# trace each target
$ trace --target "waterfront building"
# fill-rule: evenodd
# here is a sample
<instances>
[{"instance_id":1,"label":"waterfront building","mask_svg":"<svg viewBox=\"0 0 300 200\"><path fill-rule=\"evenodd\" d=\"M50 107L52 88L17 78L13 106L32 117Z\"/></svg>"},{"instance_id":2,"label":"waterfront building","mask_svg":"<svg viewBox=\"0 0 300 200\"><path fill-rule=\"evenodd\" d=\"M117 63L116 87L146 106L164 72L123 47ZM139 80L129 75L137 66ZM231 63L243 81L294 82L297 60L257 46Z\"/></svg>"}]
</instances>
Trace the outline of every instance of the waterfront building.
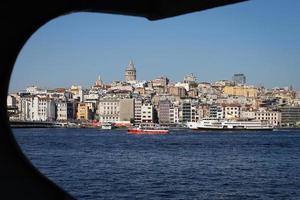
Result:
<instances>
[{"instance_id":1,"label":"waterfront building","mask_svg":"<svg viewBox=\"0 0 300 200\"><path fill-rule=\"evenodd\" d=\"M210 106L209 107L209 115L208 113L209 118L216 118L221 119L225 118L224 114L224 110L222 106L214 104Z\"/></svg>"},{"instance_id":2,"label":"waterfront building","mask_svg":"<svg viewBox=\"0 0 300 200\"><path fill-rule=\"evenodd\" d=\"M222 105L223 114L223 118L228 119L235 119L240 118L240 112L241 108L240 105L231 104L229 105Z\"/></svg>"},{"instance_id":3,"label":"waterfront building","mask_svg":"<svg viewBox=\"0 0 300 200\"><path fill-rule=\"evenodd\" d=\"M7 98L7 110L9 118L10 119L18 119L18 113L17 100L15 96L13 95L8 95Z\"/></svg>"},{"instance_id":4,"label":"waterfront building","mask_svg":"<svg viewBox=\"0 0 300 200\"><path fill-rule=\"evenodd\" d=\"M254 110L241 110L240 114L240 118L243 119L256 119L256 111Z\"/></svg>"},{"instance_id":5,"label":"waterfront building","mask_svg":"<svg viewBox=\"0 0 300 200\"><path fill-rule=\"evenodd\" d=\"M31 105L31 119L34 121L53 121L56 119L55 104L54 100L50 98L46 97L42 97L34 96Z\"/></svg>"},{"instance_id":6,"label":"waterfront building","mask_svg":"<svg viewBox=\"0 0 300 200\"><path fill-rule=\"evenodd\" d=\"M16 97L12 95L8 95L7 98L7 107L16 107Z\"/></svg>"},{"instance_id":7,"label":"waterfront building","mask_svg":"<svg viewBox=\"0 0 300 200\"><path fill-rule=\"evenodd\" d=\"M56 102L56 120L59 121L69 121L74 119L75 115L75 107L73 102L63 101L60 101Z\"/></svg>"},{"instance_id":8,"label":"waterfront building","mask_svg":"<svg viewBox=\"0 0 300 200\"><path fill-rule=\"evenodd\" d=\"M134 99L120 99L119 105L120 113L119 120L123 122L126 122L131 123L134 119Z\"/></svg>"},{"instance_id":9,"label":"waterfront building","mask_svg":"<svg viewBox=\"0 0 300 200\"><path fill-rule=\"evenodd\" d=\"M191 102L191 117L190 122L196 122L198 121L200 117L198 107L198 103L196 102Z\"/></svg>"},{"instance_id":10,"label":"waterfront building","mask_svg":"<svg viewBox=\"0 0 300 200\"><path fill-rule=\"evenodd\" d=\"M165 125L169 125L171 123L170 114L170 110L172 106L171 102L170 101L166 99L167 100L160 100L159 102L159 106L158 104L159 108L158 113L159 124Z\"/></svg>"},{"instance_id":11,"label":"waterfront building","mask_svg":"<svg viewBox=\"0 0 300 200\"><path fill-rule=\"evenodd\" d=\"M87 121L88 120L92 120L93 118L93 112L91 106L92 105L88 103L84 103L80 102L82 103L78 103L77 108L77 120Z\"/></svg>"},{"instance_id":12,"label":"waterfront building","mask_svg":"<svg viewBox=\"0 0 300 200\"><path fill-rule=\"evenodd\" d=\"M169 116L170 120L170 123L173 124L179 124L179 109L178 105L176 105L173 103L172 102L170 109L170 113L169 111L170 117Z\"/></svg>"},{"instance_id":13,"label":"waterfront building","mask_svg":"<svg viewBox=\"0 0 300 200\"><path fill-rule=\"evenodd\" d=\"M154 106L149 102L150 103L146 102L142 104L141 109L141 122L144 123L154 123L155 119L154 121Z\"/></svg>"},{"instance_id":14,"label":"waterfront building","mask_svg":"<svg viewBox=\"0 0 300 200\"><path fill-rule=\"evenodd\" d=\"M138 98L134 99L134 123L136 124L140 124L141 122L141 108L143 103L142 99Z\"/></svg>"},{"instance_id":15,"label":"waterfront building","mask_svg":"<svg viewBox=\"0 0 300 200\"><path fill-rule=\"evenodd\" d=\"M281 113L281 120L282 126L292 126L296 125L299 126L300 124L300 106L283 106L285 107L280 107L279 110Z\"/></svg>"},{"instance_id":16,"label":"waterfront building","mask_svg":"<svg viewBox=\"0 0 300 200\"><path fill-rule=\"evenodd\" d=\"M32 111L32 105L33 95L32 95L28 93L21 93L20 96L19 105L18 103L19 120L28 121L32 120L32 114L31 109Z\"/></svg>"},{"instance_id":17,"label":"waterfront building","mask_svg":"<svg viewBox=\"0 0 300 200\"><path fill-rule=\"evenodd\" d=\"M246 84L246 76L243 74L234 74L232 78L233 82L237 85L238 84L242 84L242 85Z\"/></svg>"},{"instance_id":18,"label":"waterfront building","mask_svg":"<svg viewBox=\"0 0 300 200\"><path fill-rule=\"evenodd\" d=\"M259 108L258 110L248 111L241 111L241 118L244 119L254 119L256 120L268 122L270 124L271 124L276 127L279 126L281 126L281 112L277 111L269 110L266 108Z\"/></svg>"},{"instance_id":19,"label":"waterfront building","mask_svg":"<svg viewBox=\"0 0 300 200\"><path fill-rule=\"evenodd\" d=\"M241 85L243 86L225 86L223 92L225 93L223 94L237 96L242 96L250 98L256 98L258 93L258 92L257 88Z\"/></svg>"},{"instance_id":20,"label":"waterfront building","mask_svg":"<svg viewBox=\"0 0 300 200\"><path fill-rule=\"evenodd\" d=\"M276 126L280 126L281 124L281 113L277 111L268 110L261 108L259 110L255 112L255 118L258 120L264 121L268 121L268 123L273 125Z\"/></svg>"},{"instance_id":21,"label":"waterfront building","mask_svg":"<svg viewBox=\"0 0 300 200\"><path fill-rule=\"evenodd\" d=\"M181 117L181 121L180 119L181 123L183 123L190 122L191 120L191 103L190 99L186 99L182 101L181 104L181 113L182 111L181 115L182 113Z\"/></svg>"},{"instance_id":22,"label":"waterfront building","mask_svg":"<svg viewBox=\"0 0 300 200\"><path fill-rule=\"evenodd\" d=\"M92 102L88 101L83 102L87 105L91 113L91 117L92 115L91 119L94 119L94 116L96 113L98 102L97 104L91 101Z\"/></svg>"},{"instance_id":23,"label":"waterfront building","mask_svg":"<svg viewBox=\"0 0 300 200\"><path fill-rule=\"evenodd\" d=\"M131 60L129 64L126 68L125 73L125 81L128 82L132 82L136 81L136 69L132 60Z\"/></svg>"},{"instance_id":24,"label":"waterfront building","mask_svg":"<svg viewBox=\"0 0 300 200\"><path fill-rule=\"evenodd\" d=\"M115 122L120 121L119 115L120 113L120 98L116 96L117 97L108 97L101 99L100 100L98 106L99 121L102 122Z\"/></svg>"},{"instance_id":25,"label":"waterfront building","mask_svg":"<svg viewBox=\"0 0 300 200\"><path fill-rule=\"evenodd\" d=\"M201 119L209 117L209 110L210 106L207 104L200 104L197 106L197 110L199 111L197 111L199 116L199 120L201 120Z\"/></svg>"},{"instance_id":26,"label":"waterfront building","mask_svg":"<svg viewBox=\"0 0 300 200\"><path fill-rule=\"evenodd\" d=\"M241 109L240 105L231 104L225 105L227 104L220 105L214 104L209 107L209 117L212 118L225 119L229 119L240 118L240 113Z\"/></svg>"}]
</instances>

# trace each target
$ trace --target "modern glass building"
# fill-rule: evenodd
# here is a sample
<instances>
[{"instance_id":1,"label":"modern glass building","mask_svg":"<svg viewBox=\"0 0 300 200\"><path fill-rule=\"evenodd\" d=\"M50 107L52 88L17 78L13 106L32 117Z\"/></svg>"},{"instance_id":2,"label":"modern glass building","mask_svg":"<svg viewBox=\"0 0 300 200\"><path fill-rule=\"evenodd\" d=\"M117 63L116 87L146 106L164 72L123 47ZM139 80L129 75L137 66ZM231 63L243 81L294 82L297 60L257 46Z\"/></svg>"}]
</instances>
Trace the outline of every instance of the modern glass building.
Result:
<instances>
[{"instance_id":1,"label":"modern glass building","mask_svg":"<svg viewBox=\"0 0 300 200\"><path fill-rule=\"evenodd\" d=\"M243 74L234 74L232 78L233 82L236 84L245 84L246 82L246 76Z\"/></svg>"}]
</instances>

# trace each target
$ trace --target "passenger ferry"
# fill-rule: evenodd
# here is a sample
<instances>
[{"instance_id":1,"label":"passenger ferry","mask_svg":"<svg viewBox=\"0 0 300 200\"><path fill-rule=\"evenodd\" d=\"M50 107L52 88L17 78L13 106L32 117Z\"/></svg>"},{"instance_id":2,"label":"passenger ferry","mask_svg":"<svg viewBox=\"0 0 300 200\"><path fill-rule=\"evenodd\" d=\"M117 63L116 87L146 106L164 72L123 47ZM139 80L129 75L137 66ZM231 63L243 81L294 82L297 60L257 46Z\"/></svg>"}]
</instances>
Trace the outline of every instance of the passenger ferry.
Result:
<instances>
[{"instance_id":1,"label":"passenger ferry","mask_svg":"<svg viewBox=\"0 0 300 200\"><path fill-rule=\"evenodd\" d=\"M188 128L195 130L273 130L275 127L267 122L262 121L246 120L242 120L238 119L238 120L217 119L208 118L204 118L204 119L197 122L188 122L187 124Z\"/></svg>"},{"instance_id":2,"label":"passenger ferry","mask_svg":"<svg viewBox=\"0 0 300 200\"><path fill-rule=\"evenodd\" d=\"M168 134L169 132L169 127L159 126L161 125L155 124L141 124L137 127L128 129L128 133L131 134Z\"/></svg>"}]
</instances>

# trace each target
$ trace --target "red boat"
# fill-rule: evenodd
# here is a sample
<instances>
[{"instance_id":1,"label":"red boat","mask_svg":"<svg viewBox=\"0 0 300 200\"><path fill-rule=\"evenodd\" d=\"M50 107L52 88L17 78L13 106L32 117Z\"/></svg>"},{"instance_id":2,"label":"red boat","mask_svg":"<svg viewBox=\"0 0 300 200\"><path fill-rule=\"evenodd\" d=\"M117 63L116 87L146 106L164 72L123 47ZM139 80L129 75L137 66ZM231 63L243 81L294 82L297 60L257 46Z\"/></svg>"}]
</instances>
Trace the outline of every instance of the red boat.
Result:
<instances>
[{"instance_id":1,"label":"red boat","mask_svg":"<svg viewBox=\"0 0 300 200\"><path fill-rule=\"evenodd\" d=\"M131 134L168 134L169 132L168 128L167 127L151 126L142 126L140 125L139 127L135 128L128 129L128 133Z\"/></svg>"}]
</instances>

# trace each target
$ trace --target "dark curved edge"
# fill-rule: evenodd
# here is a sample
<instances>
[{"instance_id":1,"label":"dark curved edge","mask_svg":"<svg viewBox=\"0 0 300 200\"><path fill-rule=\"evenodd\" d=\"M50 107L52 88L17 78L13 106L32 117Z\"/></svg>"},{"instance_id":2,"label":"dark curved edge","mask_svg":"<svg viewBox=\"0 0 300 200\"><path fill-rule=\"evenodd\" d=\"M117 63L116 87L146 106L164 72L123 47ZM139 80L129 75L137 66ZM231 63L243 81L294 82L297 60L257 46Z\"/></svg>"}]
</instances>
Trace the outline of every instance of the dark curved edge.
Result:
<instances>
[{"instance_id":1,"label":"dark curved edge","mask_svg":"<svg viewBox=\"0 0 300 200\"><path fill-rule=\"evenodd\" d=\"M56 17L69 13L79 11L99 12L119 14L145 17L151 20L159 19L207 9L219 6L245 1L245 0L166 0L66 0L21 1L11 0L0 4L1 11L0 16L1 31L0 32L0 47L1 51L0 68L0 77L1 81L0 90L0 186L0 199L66 199L75 199L47 178L36 169L25 156L16 142L9 126L7 115L6 101L10 77L14 64L19 52L27 40L37 29L50 20Z\"/></svg>"}]
</instances>

